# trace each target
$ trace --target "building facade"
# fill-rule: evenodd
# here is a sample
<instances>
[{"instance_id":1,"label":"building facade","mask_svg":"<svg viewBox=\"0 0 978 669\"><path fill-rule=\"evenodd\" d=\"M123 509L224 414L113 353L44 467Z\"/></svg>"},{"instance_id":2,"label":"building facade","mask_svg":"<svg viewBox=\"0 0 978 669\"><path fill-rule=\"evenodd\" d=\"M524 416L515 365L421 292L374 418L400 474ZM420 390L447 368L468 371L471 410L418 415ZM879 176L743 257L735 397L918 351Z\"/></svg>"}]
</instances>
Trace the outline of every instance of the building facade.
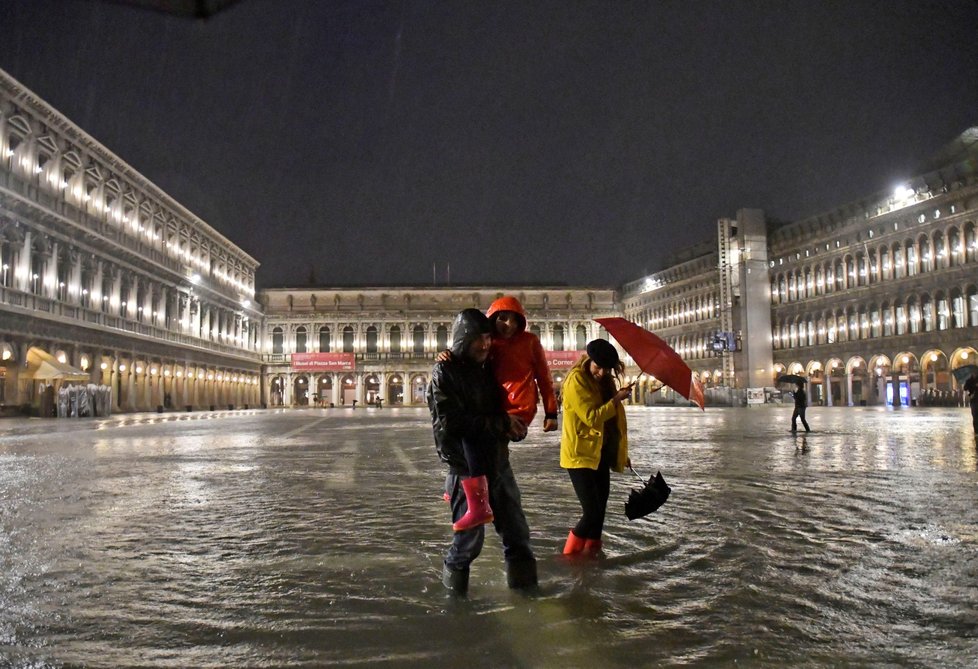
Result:
<instances>
[{"instance_id":1,"label":"building facade","mask_svg":"<svg viewBox=\"0 0 978 669\"><path fill-rule=\"evenodd\" d=\"M978 127L969 129L942 151L928 169L888 193L880 193L820 216L778 227L770 233L770 282L774 372L802 373L811 379L813 399L827 405L946 403L960 397L960 387L950 370L975 361L978 344Z\"/></svg>"},{"instance_id":2,"label":"building facade","mask_svg":"<svg viewBox=\"0 0 978 669\"><path fill-rule=\"evenodd\" d=\"M681 252L664 269L623 286L622 303L626 317L658 332L681 353L709 390L773 387L781 373L799 374L809 378L811 401L826 405L871 405L952 404L962 401L961 386L950 371L975 362L978 345L978 128L971 128L949 145L916 176L889 193L879 193L816 217L786 224L765 219L759 210L742 210L734 220L719 220L717 239Z\"/></svg>"},{"instance_id":3,"label":"building facade","mask_svg":"<svg viewBox=\"0 0 978 669\"><path fill-rule=\"evenodd\" d=\"M436 354L450 347L452 321L460 310L473 307L485 310L499 295L516 295L528 313L528 329L538 335L548 355L556 383L562 381L562 372L576 359L589 340L606 334L593 319L621 314L614 289L579 287L497 287L489 286L268 289L259 293L265 316L262 341L263 385L270 404L287 406L375 404L412 406L425 404L425 390Z\"/></svg>"},{"instance_id":4,"label":"building facade","mask_svg":"<svg viewBox=\"0 0 978 669\"><path fill-rule=\"evenodd\" d=\"M58 383L50 374L64 372L74 381L110 387L113 411L268 405L421 405L435 354L449 347L451 322L461 308L486 308L498 295L515 294L528 310L531 330L540 336L557 383L591 338L607 336L593 319L622 315L658 333L686 359L713 403L742 403L747 388L772 388L784 372L808 377L812 402L829 405L954 403L962 398L953 370L978 359L978 127L966 131L893 192L876 194L808 219L787 223L768 220L763 211L747 208L717 222L715 238L676 253L660 270L620 287L514 286L424 286L272 288L255 293L257 262L10 76L0 70L0 410L38 408L40 395ZM642 404L684 401L643 374L633 399Z\"/></svg>"},{"instance_id":5,"label":"building facade","mask_svg":"<svg viewBox=\"0 0 978 669\"><path fill-rule=\"evenodd\" d=\"M89 383L111 387L115 411L259 404L261 312L253 302L258 263L13 78L0 70L0 404L8 410L38 404L40 389L56 384L49 367L36 362L52 355L62 366L87 373Z\"/></svg>"}]
</instances>

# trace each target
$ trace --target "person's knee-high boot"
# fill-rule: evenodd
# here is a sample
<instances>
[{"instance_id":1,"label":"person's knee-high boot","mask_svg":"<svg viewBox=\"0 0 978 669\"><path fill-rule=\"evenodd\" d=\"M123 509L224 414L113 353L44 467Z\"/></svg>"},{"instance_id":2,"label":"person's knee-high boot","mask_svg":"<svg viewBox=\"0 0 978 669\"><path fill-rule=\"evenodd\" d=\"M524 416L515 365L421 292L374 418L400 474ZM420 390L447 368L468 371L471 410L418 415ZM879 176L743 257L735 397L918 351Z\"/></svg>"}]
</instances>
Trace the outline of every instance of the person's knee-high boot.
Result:
<instances>
[{"instance_id":1,"label":"person's knee-high boot","mask_svg":"<svg viewBox=\"0 0 978 669\"><path fill-rule=\"evenodd\" d=\"M583 538L577 535L571 530L565 543L562 553L565 555L570 555L579 553L583 551L585 546L586 540Z\"/></svg>"},{"instance_id":2,"label":"person's knee-high boot","mask_svg":"<svg viewBox=\"0 0 978 669\"><path fill-rule=\"evenodd\" d=\"M457 522L453 523L453 530L457 532L468 530L493 521L494 517L489 504L488 481L486 475L462 480L462 486L466 497L467 511Z\"/></svg>"}]
</instances>

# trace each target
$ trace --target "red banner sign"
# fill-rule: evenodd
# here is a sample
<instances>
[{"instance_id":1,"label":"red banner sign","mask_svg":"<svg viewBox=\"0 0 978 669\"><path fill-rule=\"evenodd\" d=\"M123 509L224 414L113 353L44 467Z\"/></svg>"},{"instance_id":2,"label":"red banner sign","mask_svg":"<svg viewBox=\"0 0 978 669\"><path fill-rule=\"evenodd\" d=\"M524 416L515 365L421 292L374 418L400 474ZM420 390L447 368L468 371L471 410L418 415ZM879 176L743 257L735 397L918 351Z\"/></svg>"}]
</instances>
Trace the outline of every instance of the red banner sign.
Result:
<instances>
[{"instance_id":1,"label":"red banner sign","mask_svg":"<svg viewBox=\"0 0 978 669\"><path fill-rule=\"evenodd\" d=\"M584 353L584 351L545 351L548 366L551 370L570 369L580 358Z\"/></svg>"},{"instance_id":2,"label":"red banner sign","mask_svg":"<svg viewBox=\"0 0 978 669\"><path fill-rule=\"evenodd\" d=\"M291 358L291 366L294 371L316 372L349 371L355 371L355 353L292 353Z\"/></svg>"}]
</instances>

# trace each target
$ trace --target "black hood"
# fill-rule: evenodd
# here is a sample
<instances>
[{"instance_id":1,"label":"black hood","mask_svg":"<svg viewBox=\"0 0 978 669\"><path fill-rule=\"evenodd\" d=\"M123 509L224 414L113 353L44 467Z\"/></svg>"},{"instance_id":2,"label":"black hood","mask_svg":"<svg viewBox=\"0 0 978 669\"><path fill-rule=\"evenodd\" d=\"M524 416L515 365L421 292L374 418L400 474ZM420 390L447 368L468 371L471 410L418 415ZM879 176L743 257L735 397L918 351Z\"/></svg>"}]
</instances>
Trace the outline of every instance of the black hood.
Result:
<instances>
[{"instance_id":1,"label":"black hood","mask_svg":"<svg viewBox=\"0 0 978 669\"><path fill-rule=\"evenodd\" d=\"M467 351L471 343L482 335L491 333L491 328L489 320L480 310L473 308L462 310L453 321L451 353L461 359L468 359Z\"/></svg>"}]
</instances>

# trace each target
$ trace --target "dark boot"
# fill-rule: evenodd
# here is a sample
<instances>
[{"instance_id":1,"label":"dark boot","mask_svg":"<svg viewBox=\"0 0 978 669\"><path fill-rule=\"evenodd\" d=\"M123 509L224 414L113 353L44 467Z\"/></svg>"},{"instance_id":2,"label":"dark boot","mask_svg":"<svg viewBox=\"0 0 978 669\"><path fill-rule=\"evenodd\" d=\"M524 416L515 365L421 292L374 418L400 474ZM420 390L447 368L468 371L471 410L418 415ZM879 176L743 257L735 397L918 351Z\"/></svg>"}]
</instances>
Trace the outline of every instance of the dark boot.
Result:
<instances>
[{"instance_id":1,"label":"dark boot","mask_svg":"<svg viewBox=\"0 0 978 669\"><path fill-rule=\"evenodd\" d=\"M488 482L486 475L464 479L461 484L466 497L467 511L457 522L453 523L453 530L457 532L468 530L493 521L493 514L489 504Z\"/></svg>"},{"instance_id":2,"label":"dark boot","mask_svg":"<svg viewBox=\"0 0 978 669\"><path fill-rule=\"evenodd\" d=\"M455 595L464 596L467 594L470 572L468 568L460 570L453 569L447 565L443 565L443 571L442 582L445 587L452 591Z\"/></svg>"},{"instance_id":3,"label":"dark boot","mask_svg":"<svg viewBox=\"0 0 978 669\"><path fill-rule=\"evenodd\" d=\"M536 560L532 559L507 562L506 566L508 587L511 589L524 590L532 590L538 587Z\"/></svg>"}]
</instances>

